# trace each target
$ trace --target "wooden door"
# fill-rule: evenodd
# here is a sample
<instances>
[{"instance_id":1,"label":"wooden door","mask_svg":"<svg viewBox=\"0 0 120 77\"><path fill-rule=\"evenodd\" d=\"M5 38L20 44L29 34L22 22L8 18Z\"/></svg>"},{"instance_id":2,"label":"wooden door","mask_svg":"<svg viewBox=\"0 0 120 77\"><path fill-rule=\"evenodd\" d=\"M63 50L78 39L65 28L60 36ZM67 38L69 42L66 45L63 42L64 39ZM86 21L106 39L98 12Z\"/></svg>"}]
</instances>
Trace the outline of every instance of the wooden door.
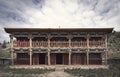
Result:
<instances>
[{"instance_id":1,"label":"wooden door","mask_svg":"<svg viewBox=\"0 0 120 77\"><path fill-rule=\"evenodd\" d=\"M51 53L50 55L50 59L51 65L55 65L56 63L56 54L55 53Z\"/></svg>"},{"instance_id":2,"label":"wooden door","mask_svg":"<svg viewBox=\"0 0 120 77\"><path fill-rule=\"evenodd\" d=\"M64 55L63 53L63 63L64 65L68 65L69 58L69 54L65 53Z\"/></svg>"}]
</instances>

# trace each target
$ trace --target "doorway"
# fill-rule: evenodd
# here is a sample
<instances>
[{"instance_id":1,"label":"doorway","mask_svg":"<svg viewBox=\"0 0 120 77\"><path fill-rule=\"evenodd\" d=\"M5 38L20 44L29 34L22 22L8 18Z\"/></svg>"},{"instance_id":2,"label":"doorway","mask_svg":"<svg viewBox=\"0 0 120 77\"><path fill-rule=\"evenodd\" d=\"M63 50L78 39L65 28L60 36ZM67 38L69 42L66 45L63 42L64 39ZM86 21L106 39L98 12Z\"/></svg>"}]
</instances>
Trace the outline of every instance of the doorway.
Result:
<instances>
[{"instance_id":1,"label":"doorway","mask_svg":"<svg viewBox=\"0 0 120 77\"><path fill-rule=\"evenodd\" d=\"M45 64L46 60L45 61L46 58L46 54L44 53L40 53L39 56L39 64Z\"/></svg>"},{"instance_id":2,"label":"doorway","mask_svg":"<svg viewBox=\"0 0 120 77\"><path fill-rule=\"evenodd\" d=\"M56 64L63 64L63 54L61 53L57 53L56 56Z\"/></svg>"}]
</instances>

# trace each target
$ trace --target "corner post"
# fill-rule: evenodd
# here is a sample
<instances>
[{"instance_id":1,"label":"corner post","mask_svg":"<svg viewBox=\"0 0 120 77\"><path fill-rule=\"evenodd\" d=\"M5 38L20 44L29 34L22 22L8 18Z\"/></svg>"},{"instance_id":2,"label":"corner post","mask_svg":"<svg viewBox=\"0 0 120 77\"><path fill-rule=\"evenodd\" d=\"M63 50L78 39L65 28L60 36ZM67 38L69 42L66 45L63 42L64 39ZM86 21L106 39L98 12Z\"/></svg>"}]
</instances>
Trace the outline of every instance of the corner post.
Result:
<instances>
[{"instance_id":1,"label":"corner post","mask_svg":"<svg viewBox=\"0 0 120 77\"><path fill-rule=\"evenodd\" d=\"M11 64L14 65L14 57L13 44L13 35L11 33L10 38L10 46L11 58Z\"/></svg>"},{"instance_id":2,"label":"corner post","mask_svg":"<svg viewBox=\"0 0 120 77\"><path fill-rule=\"evenodd\" d=\"M106 48L105 55L105 65L107 65L107 61L108 51L108 45L107 41L108 43L107 38L107 33L105 36L105 44Z\"/></svg>"}]
</instances>

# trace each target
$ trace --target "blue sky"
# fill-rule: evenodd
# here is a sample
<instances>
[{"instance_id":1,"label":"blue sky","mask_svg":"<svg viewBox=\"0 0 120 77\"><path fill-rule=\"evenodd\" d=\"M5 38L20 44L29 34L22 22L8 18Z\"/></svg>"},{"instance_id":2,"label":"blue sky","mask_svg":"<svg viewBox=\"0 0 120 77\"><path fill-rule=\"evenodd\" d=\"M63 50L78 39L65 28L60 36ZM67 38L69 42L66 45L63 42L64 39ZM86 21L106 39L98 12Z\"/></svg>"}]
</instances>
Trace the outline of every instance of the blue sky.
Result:
<instances>
[{"instance_id":1,"label":"blue sky","mask_svg":"<svg viewBox=\"0 0 120 77\"><path fill-rule=\"evenodd\" d=\"M4 40L9 40L9 37L7 33L5 33L4 28L5 27L26 28L58 28L59 26L62 28L83 28L102 27L114 27L114 30L119 31L120 31L120 0L0 0L0 42L2 42Z\"/></svg>"}]
</instances>

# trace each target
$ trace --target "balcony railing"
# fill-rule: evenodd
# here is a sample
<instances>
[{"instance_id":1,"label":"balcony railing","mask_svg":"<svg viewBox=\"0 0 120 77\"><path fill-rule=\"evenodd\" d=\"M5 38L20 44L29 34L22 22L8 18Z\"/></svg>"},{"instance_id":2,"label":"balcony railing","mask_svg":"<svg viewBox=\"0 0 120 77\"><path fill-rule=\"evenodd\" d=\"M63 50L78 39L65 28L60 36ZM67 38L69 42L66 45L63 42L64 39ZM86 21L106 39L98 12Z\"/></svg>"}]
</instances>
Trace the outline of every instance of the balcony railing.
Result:
<instances>
[{"instance_id":1,"label":"balcony railing","mask_svg":"<svg viewBox=\"0 0 120 77\"><path fill-rule=\"evenodd\" d=\"M50 41L50 47L69 47L69 42L67 41ZM29 41L14 41L13 43L13 47L29 47L30 45ZM48 47L48 41L32 41L32 47ZM89 41L89 47L105 47L105 41ZM87 42L85 41L71 41L71 47L87 47Z\"/></svg>"},{"instance_id":2,"label":"balcony railing","mask_svg":"<svg viewBox=\"0 0 120 77\"><path fill-rule=\"evenodd\" d=\"M71 41L71 46L74 47L87 47L87 42L83 41L73 41L72 43Z\"/></svg>"},{"instance_id":3,"label":"balcony railing","mask_svg":"<svg viewBox=\"0 0 120 77\"><path fill-rule=\"evenodd\" d=\"M30 45L29 41L13 41L13 47L29 47Z\"/></svg>"},{"instance_id":4,"label":"balcony railing","mask_svg":"<svg viewBox=\"0 0 120 77\"><path fill-rule=\"evenodd\" d=\"M89 41L89 46L92 47L105 47L105 41Z\"/></svg>"},{"instance_id":5,"label":"balcony railing","mask_svg":"<svg viewBox=\"0 0 120 77\"><path fill-rule=\"evenodd\" d=\"M69 47L69 42L67 41L51 41L50 44L51 47Z\"/></svg>"},{"instance_id":6,"label":"balcony railing","mask_svg":"<svg viewBox=\"0 0 120 77\"><path fill-rule=\"evenodd\" d=\"M35 47L47 47L48 46L48 42L46 41L32 41L32 46Z\"/></svg>"}]
</instances>

